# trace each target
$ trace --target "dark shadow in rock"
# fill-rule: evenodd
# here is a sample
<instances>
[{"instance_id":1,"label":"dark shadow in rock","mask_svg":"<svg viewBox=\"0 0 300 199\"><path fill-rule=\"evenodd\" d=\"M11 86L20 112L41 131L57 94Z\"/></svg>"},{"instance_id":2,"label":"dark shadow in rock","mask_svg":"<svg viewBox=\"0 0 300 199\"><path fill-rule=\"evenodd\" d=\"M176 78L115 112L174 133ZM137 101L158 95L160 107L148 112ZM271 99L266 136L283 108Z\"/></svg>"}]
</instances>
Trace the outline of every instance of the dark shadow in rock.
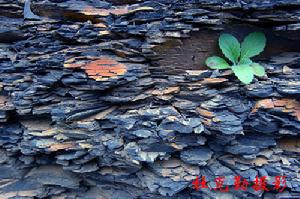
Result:
<instances>
[{"instance_id":1,"label":"dark shadow in rock","mask_svg":"<svg viewBox=\"0 0 300 199\"><path fill-rule=\"evenodd\" d=\"M283 35L281 31L275 31L270 28L264 28L248 25L233 24L225 26L223 31L217 31L202 29L200 31L192 33L190 38L180 39L175 39L171 38L161 45L156 47L154 49L159 55L159 59L157 63L162 71L167 74L178 74L186 70L193 70L206 69L205 62L206 58L213 55L219 55L224 57L218 47L218 38L221 33L229 33L237 37L241 43L243 39L248 34L255 31L260 31L264 32L267 38L267 44L263 53L259 56L254 58L254 60L262 60L270 58L272 56L285 52L296 52L300 51L300 38L295 37L295 32L289 34L286 31ZM299 34L299 31L295 31Z\"/></svg>"}]
</instances>

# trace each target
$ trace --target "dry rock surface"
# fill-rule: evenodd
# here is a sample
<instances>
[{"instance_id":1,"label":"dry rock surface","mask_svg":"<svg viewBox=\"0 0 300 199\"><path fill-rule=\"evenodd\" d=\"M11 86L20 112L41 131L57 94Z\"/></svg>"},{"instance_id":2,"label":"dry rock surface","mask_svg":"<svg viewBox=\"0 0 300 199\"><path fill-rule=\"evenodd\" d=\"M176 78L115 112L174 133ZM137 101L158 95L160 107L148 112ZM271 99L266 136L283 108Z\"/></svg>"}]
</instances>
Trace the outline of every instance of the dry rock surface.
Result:
<instances>
[{"instance_id":1,"label":"dry rock surface","mask_svg":"<svg viewBox=\"0 0 300 199\"><path fill-rule=\"evenodd\" d=\"M270 198L300 194L300 0L247 0L241 1L219 0L118 0L0 0L0 183L0 199L52 198L57 199L148 199L245 198ZM241 38L252 30L264 31L268 39L266 53L255 60L266 68L267 76L255 80L249 85L242 85L230 71L211 71L204 67L204 58L216 53L218 35L222 32L230 32ZM234 191L232 177L238 175L252 182L256 176L268 176L268 186L272 186L272 180L276 176L286 175L287 187L283 193L251 190L243 191ZM225 184L230 186L228 193L215 192L214 178L220 176L229 177ZM194 190L191 183L198 176L206 176L210 189Z\"/></svg>"}]
</instances>

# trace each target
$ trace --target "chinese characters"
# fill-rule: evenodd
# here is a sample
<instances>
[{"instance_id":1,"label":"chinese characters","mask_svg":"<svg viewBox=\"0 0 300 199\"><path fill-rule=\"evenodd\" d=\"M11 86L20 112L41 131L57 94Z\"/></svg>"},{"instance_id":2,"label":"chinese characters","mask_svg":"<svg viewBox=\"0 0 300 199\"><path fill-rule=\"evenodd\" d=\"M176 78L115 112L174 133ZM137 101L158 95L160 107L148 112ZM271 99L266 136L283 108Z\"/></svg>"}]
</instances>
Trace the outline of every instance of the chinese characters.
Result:
<instances>
[{"instance_id":1,"label":"chinese characters","mask_svg":"<svg viewBox=\"0 0 300 199\"><path fill-rule=\"evenodd\" d=\"M271 183L274 185L271 190L271 188L267 188L267 177L265 176L260 177L256 176L254 181L250 182L246 179L245 179L240 176L234 176L234 190L240 190L245 191L249 188L251 187L254 191L269 191L274 190L280 192L282 192L286 187L286 176L275 176L274 181ZM224 183L227 177L223 176L219 176L214 179L215 186L212 190L224 192L228 192L229 191L229 187L228 185L224 187ZM192 181L193 188L197 191L201 189L209 189L205 176L201 176L201 179L197 176L195 180Z\"/></svg>"}]
</instances>

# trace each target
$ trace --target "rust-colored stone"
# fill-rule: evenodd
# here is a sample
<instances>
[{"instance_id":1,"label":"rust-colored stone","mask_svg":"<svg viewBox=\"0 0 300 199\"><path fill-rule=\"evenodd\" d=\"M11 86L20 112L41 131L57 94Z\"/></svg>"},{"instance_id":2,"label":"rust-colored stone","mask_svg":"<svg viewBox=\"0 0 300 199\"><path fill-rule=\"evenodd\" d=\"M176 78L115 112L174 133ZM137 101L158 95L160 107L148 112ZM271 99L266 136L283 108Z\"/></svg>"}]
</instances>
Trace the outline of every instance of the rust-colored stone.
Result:
<instances>
[{"instance_id":1,"label":"rust-colored stone","mask_svg":"<svg viewBox=\"0 0 300 199\"><path fill-rule=\"evenodd\" d=\"M167 95L177 93L180 91L180 87L167 87L166 89L160 90L156 90L152 91L152 94L155 95Z\"/></svg>"},{"instance_id":2,"label":"rust-colored stone","mask_svg":"<svg viewBox=\"0 0 300 199\"><path fill-rule=\"evenodd\" d=\"M291 115L296 117L299 122L300 120L300 102L294 99L282 98L284 99L264 99L257 102L251 113L257 112L260 108L268 109L279 108L280 111L284 113L291 113Z\"/></svg>"},{"instance_id":3,"label":"rust-colored stone","mask_svg":"<svg viewBox=\"0 0 300 199\"><path fill-rule=\"evenodd\" d=\"M60 143L56 144L52 144L49 149L49 151L54 151L52 152L65 149L70 149L75 147L75 144L73 143Z\"/></svg>"},{"instance_id":4,"label":"rust-colored stone","mask_svg":"<svg viewBox=\"0 0 300 199\"><path fill-rule=\"evenodd\" d=\"M263 108L268 109L274 108L274 104L272 100L273 99L262 99L264 100L259 100L256 104L254 108L251 113L253 113L257 112L259 108Z\"/></svg>"},{"instance_id":5,"label":"rust-colored stone","mask_svg":"<svg viewBox=\"0 0 300 199\"><path fill-rule=\"evenodd\" d=\"M210 85L218 84L228 82L228 79L224 78L205 78L201 83L201 84Z\"/></svg>"},{"instance_id":6,"label":"rust-colored stone","mask_svg":"<svg viewBox=\"0 0 300 199\"><path fill-rule=\"evenodd\" d=\"M214 113L207 110L200 108L198 108L196 109L198 113L202 116L209 118L213 118L215 116Z\"/></svg>"},{"instance_id":7,"label":"rust-colored stone","mask_svg":"<svg viewBox=\"0 0 300 199\"><path fill-rule=\"evenodd\" d=\"M281 100L277 99L272 102L274 102L274 106L278 107L282 107L286 105L288 101L288 99L279 99Z\"/></svg>"},{"instance_id":8,"label":"rust-colored stone","mask_svg":"<svg viewBox=\"0 0 300 199\"><path fill-rule=\"evenodd\" d=\"M76 61L80 58L72 58L66 61L64 65L64 67L69 68L80 68L84 69L87 74L90 78L94 79L97 81L104 81L108 79L106 78L114 78L118 76L123 75L126 73L127 69L125 65L114 60L109 57L105 56L103 56L98 59L91 61L87 63L87 61Z\"/></svg>"}]
</instances>

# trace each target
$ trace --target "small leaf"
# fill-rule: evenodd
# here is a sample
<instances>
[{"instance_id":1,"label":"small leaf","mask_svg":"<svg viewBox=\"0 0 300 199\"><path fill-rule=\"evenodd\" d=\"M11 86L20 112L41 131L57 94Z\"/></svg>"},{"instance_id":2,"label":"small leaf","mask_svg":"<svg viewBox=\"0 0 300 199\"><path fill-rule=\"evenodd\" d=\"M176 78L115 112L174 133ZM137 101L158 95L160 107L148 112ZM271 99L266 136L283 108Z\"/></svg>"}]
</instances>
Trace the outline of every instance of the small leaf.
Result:
<instances>
[{"instance_id":1,"label":"small leaf","mask_svg":"<svg viewBox=\"0 0 300 199\"><path fill-rule=\"evenodd\" d=\"M248 59L250 58L246 58L242 60L239 62L239 65L244 65L245 64L249 65L252 64L252 60Z\"/></svg>"},{"instance_id":2,"label":"small leaf","mask_svg":"<svg viewBox=\"0 0 300 199\"><path fill-rule=\"evenodd\" d=\"M219 39L219 45L222 52L232 63L236 64L240 55L240 44L238 40L233 36L229 34L222 34Z\"/></svg>"},{"instance_id":3,"label":"small leaf","mask_svg":"<svg viewBox=\"0 0 300 199\"><path fill-rule=\"evenodd\" d=\"M250 84L254 77L253 72L253 70L249 65L245 64L243 65L237 65L232 67L232 69L234 73L239 80L245 84Z\"/></svg>"},{"instance_id":4,"label":"small leaf","mask_svg":"<svg viewBox=\"0 0 300 199\"><path fill-rule=\"evenodd\" d=\"M241 61L247 58L250 58L259 54L264 50L266 43L266 38L264 34L265 33L259 32L252 32L254 33L250 33L243 41L241 45L241 57L240 59Z\"/></svg>"},{"instance_id":5,"label":"small leaf","mask_svg":"<svg viewBox=\"0 0 300 199\"><path fill-rule=\"evenodd\" d=\"M258 63L254 63L251 65L253 69L254 75L261 77L265 75L265 68L259 64Z\"/></svg>"},{"instance_id":6,"label":"small leaf","mask_svg":"<svg viewBox=\"0 0 300 199\"><path fill-rule=\"evenodd\" d=\"M207 66L212 69L225 69L230 68L229 64L222 58L217 56L213 56L208 58L207 58L205 63L206 63Z\"/></svg>"}]
</instances>

